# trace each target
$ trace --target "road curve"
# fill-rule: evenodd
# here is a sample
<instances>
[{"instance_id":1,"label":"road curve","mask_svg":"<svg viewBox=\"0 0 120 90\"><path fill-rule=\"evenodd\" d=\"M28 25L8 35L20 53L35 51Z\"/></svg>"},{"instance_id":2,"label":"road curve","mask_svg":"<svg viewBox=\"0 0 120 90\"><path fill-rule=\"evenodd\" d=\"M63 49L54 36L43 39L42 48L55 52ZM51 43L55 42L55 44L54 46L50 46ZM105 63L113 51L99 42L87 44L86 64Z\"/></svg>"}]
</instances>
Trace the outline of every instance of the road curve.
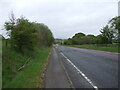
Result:
<instances>
[{"instance_id":1,"label":"road curve","mask_svg":"<svg viewBox=\"0 0 120 90\"><path fill-rule=\"evenodd\" d=\"M70 47L60 46L55 46L56 52L57 50L58 55L64 66L75 88L108 88L118 88L118 55L120 54L116 53L108 52L104 51L92 50L86 49L82 49Z\"/></svg>"}]
</instances>

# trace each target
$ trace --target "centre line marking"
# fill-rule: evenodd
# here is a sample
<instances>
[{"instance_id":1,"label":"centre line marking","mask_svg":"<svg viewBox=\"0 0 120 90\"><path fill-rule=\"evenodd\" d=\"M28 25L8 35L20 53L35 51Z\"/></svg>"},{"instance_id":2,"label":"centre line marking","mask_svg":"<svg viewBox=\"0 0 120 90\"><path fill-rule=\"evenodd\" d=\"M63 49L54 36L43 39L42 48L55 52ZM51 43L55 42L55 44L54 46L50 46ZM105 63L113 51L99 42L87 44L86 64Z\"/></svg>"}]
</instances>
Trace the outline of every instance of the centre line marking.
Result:
<instances>
[{"instance_id":1,"label":"centre line marking","mask_svg":"<svg viewBox=\"0 0 120 90\"><path fill-rule=\"evenodd\" d=\"M69 60L71 59L68 59L61 51L61 55L64 56L65 59L78 71L78 73L82 75L93 87L94 88L97 90L98 90L98 87L94 85L90 79L79 69Z\"/></svg>"}]
</instances>

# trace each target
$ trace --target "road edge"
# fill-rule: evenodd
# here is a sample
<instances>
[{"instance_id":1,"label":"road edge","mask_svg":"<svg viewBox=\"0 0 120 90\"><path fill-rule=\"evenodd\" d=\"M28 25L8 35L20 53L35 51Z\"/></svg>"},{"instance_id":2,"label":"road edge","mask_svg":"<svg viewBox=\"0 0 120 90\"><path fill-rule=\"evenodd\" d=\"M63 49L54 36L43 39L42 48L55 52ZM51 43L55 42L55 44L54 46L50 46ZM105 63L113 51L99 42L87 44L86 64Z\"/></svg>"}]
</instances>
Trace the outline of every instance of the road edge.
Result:
<instances>
[{"instance_id":1,"label":"road edge","mask_svg":"<svg viewBox=\"0 0 120 90\"><path fill-rule=\"evenodd\" d=\"M81 48L72 46L68 46L60 45L66 47L71 47L81 49L85 49L92 50L101 51L105 52L112 53L120 54L120 52L109 51L105 50L94 49L90 48Z\"/></svg>"},{"instance_id":2,"label":"road edge","mask_svg":"<svg viewBox=\"0 0 120 90\"><path fill-rule=\"evenodd\" d=\"M75 88L67 72L63 64L60 59L58 52L59 51L55 48L56 51L59 58L60 64L62 67L67 77L68 83L69 81L70 87L74 90L75 90Z\"/></svg>"},{"instance_id":3,"label":"road edge","mask_svg":"<svg viewBox=\"0 0 120 90\"><path fill-rule=\"evenodd\" d=\"M45 76L47 68L49 63L49 59L51 55L52 51L52 48L54 47L52 47L49 53L44 67L42 72L43 72L41 76L40 75L41 83L39 86L39 88L45 88Z\"/></svg>"}]
</instances>

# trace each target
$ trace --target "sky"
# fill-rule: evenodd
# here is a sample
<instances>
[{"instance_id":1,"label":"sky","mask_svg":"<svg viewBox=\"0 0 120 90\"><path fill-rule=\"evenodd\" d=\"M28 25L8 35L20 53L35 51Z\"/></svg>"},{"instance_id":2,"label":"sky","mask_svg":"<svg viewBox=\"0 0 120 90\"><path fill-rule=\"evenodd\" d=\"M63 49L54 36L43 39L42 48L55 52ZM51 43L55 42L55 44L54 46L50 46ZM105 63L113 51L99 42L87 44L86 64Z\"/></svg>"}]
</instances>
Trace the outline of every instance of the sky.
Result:
<instances>
[{"instance_id":1,"label":"sky","mask_svg":"<svg viewBox=\"0 0 120 90\"><path fill-rule=\"evenodd\" d=\"M97 35L100 34L100 31L98 30L102 29L103 25L104 27L110 19L116 16L118 16L118 1L120 0L0 0L0 10L1 14L0 19L0 29L3 36L7 38L6 33L6 32L4 29L4 25L5 21L8 21L11 13L13 11L15 15L16 18L18 18L23 15L24 16L28 19L33 22L34 21L41 23L43 23L49 27L52 32L54 37L57 38L65 39L70 38L76 33L83 32L81 33Z\"/></svg>"}]
</instances>

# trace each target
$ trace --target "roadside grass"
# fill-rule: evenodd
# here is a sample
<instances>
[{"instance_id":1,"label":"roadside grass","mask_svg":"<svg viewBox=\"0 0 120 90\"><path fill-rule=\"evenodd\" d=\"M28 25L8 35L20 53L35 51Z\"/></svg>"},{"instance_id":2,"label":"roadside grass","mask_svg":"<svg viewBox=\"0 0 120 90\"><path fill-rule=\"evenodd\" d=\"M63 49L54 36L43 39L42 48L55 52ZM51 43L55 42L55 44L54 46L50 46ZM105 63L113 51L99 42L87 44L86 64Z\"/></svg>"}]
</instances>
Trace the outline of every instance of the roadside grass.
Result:
<instances>
[{"instance_id":1,"label":"roadside grass","mask_svg":"<svg viewBox=\"0 0 120 90\"><path fill-rule=\"evenodd\" d=\"M67 46L79 48L90 49L99 50L106 51L115 52L119 52L120 54L120 51L118 47L118 45L67 45Z\"/></svg>"},{"instance_id":2,"label":"roadside grass","mask_svg":"<svg viewBox=\"0 0 120 90\"><path fill-rule=\"evenodd\" d=\"M44 47L36 46L34 52L28 52L31 53L27 56L23 56L22 54L15 52L17 51L12 50L9 48L4 48L3 53L3 78L2 82L3 84L3 88L38 88L42 83L42 79L40 78L42 74L45 67L46 61L47 63L47 58L51 49L51 47ZM18 68L22 66L28 59L29 57L31 61L28 64L25 68L20 71L18 71Z\"/></svg>"}]
</instances>

